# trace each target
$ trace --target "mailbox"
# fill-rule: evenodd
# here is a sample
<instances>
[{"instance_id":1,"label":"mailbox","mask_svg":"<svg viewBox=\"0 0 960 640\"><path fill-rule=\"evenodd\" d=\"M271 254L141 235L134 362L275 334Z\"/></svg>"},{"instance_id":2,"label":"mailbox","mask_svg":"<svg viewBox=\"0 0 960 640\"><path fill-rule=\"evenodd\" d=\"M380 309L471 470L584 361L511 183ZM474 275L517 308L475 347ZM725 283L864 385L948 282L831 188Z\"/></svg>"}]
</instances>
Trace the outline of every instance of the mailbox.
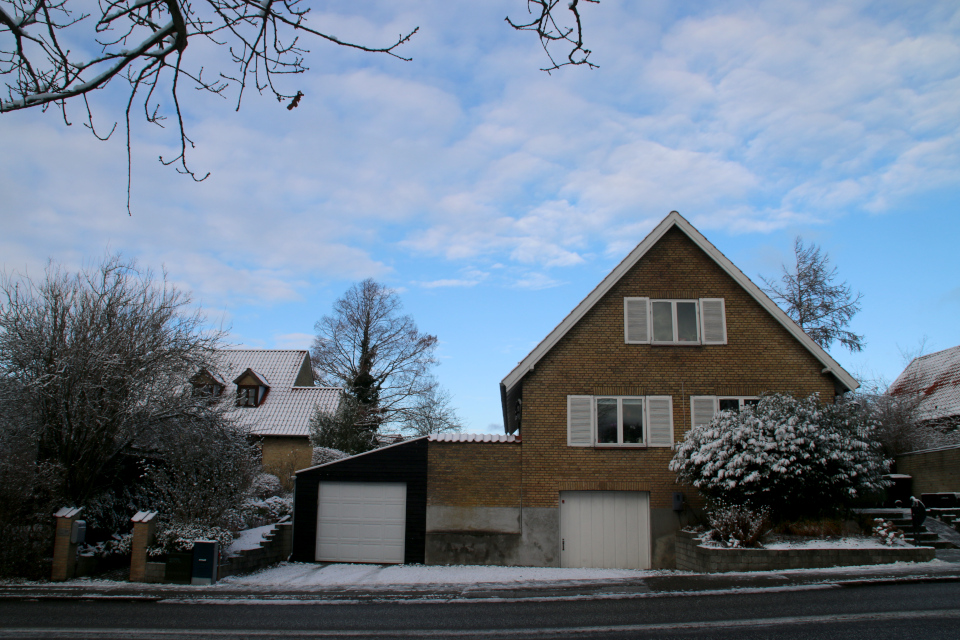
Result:
<instances>
[{"instance_id":1,"label":"mailbox","mask_svg":"<svg viewBox=\"0 0 960 640\"><path fill-rule=\"evenodd\" d=\"M191 581L191 585L209 585L217 582L217 572L219 561L219 543L215 541L205 540L198 540L194 542L193 553L193 567Z\"/></svg>"},{"instance_id":2,"label":"mailbox","mask_svg":"<svg viewBox=\"0 0 960 640\"><path fill-rule=\"evenodd\" d=\"M684 509L684 494L681 492L673 492L673 510L677 512L682 512Z\"/></svg>"}]
</instances>

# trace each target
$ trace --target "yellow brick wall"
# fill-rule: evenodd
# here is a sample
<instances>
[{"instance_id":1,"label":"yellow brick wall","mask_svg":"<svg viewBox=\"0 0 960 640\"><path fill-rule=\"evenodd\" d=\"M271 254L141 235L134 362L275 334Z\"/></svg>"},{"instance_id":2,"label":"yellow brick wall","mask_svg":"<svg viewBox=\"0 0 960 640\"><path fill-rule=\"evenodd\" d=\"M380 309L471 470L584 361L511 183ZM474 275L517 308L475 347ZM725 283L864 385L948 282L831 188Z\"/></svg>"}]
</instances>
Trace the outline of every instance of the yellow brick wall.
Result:
<instances>
[{"instance_id":1,"label":"yellow brick wall","mask_svg":"<svg viewBox=\"0 0 960 640\"><path fill-rule=\"evenodd\" d=\"M672 395L675 440L680 440L690 427L690 395L757 395L771 390L802 396L818 391L825 402L833 401L833 380L820 372L824 366L760 305L683 233L675 228L668 232L558 343L522 381L522 425L523 507L557 507L559 490L628 487L651 491L651 508L671 508L673 491L683 490L692 505L702 505L693 488L676 486L674 474L667 469L674 451L667 448L631 449L600 449L567 447L567 395ZM624 343L623 297L685 298L725 298L728 344L705 346L659 346Z\"/></svg>"},{"instance_id":2,"label":"yellow brick wall","mask_svg":"<svg viewBox=\"0 0 960 640\"><path fill-rule=\"evenodd\" d=\"M428 506L483 507L519 507L521 475L520 457L521 445L514 443L468 443L430 442L428 450Z\"/></svg>"},{"instance_id":3,"label":"yellow brick wall","mask_svg":"<svg viewBox=\"0 0 960 640\"><path fill-rule=\"evenodd\" d=\"M291 475L297 470L311 467L312 449L307 437L264 436L261 442L263 472L274 474L279 478L285 489L292 489L292 484Z\"/></svg>"}]
</instances>

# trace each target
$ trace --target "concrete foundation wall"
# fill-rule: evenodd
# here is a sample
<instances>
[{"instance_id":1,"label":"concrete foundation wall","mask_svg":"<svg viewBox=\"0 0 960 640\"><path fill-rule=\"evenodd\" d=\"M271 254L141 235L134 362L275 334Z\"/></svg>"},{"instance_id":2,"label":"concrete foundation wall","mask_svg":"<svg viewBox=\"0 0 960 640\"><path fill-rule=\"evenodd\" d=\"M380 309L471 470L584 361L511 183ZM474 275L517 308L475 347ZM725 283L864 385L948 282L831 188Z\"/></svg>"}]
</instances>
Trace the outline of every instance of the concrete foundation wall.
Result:
<instances>
[{"instance_id":1,"label":"concrete foundation wall","mask_svg":"<svg viewBox=\"0 0 960 640\"><path fill-rule=\"evenodd\" d=\"M427 510L426 530L428 534L433 533L450 533L519 534L521 530L521 509L517 507L468 507L428 505Z\"/></svg>"},{"instance_id":2,"label":"concrete foundation wall","mask_svg":"<svg viewBox=\"0 0 960 640\"><path fill-rule=\"evenodd\" d=\"M484 515L492 515L496 522L500 522L502 531L442 531L430 529L431 513L437 507L428 507L428 527L425 552L426 564L469 564L515 566L559 566L559 509L531 508L521 510L478 508L464 520L474 522ZM519 528L514 528L512 518L514 510L519 517ZM434 515L434 524L439 520L439 516ZM444 516L450 516L449 510Z\"/></svg>"},{"instance_id":3,"label":"concrete foundation wall","mask_svg":"<svg viewBox=\"0 0 960 640\"><path fill-rule=\"evenodd\" d=\"M918 496L923 493L960 492L960 446L953 446L925 451L909 453L897 456L896 461L898 473L905 474L912 476L912 490L914 495Z\"/></svg>"}]
</instances>

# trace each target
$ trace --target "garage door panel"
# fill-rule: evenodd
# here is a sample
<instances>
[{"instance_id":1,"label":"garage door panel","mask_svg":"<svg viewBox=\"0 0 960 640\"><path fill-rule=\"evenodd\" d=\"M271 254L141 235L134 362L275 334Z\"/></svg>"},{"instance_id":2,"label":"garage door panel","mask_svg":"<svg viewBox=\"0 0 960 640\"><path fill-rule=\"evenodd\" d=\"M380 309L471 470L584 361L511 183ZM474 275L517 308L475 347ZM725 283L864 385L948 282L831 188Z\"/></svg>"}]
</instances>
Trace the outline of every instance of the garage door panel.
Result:
<instances>
[{"instance_id":1,"label":"garage door panel","mask_svg":"<svg viewBox=\"0 0 960 640\"><path fill-rule=\"evenodd\" d=\"M565 567L630 568L650 568L649 494L645 492L613 491L577 491L573 492L561 492L561 510L560 517L562 545L561 552L561 564Z\"/></svg>"},{"instance_id":2,"label":"garage door panel","mask_svg":"<svg viewBox=\"0 0 960 640\"><path fill-rule=\"evenodd\" d=\"M321 482L318 500L318 525L316 560L321 561L402 563L404 559L406 496L406 485L402 483Z\"/></svg>"}]
</instances>

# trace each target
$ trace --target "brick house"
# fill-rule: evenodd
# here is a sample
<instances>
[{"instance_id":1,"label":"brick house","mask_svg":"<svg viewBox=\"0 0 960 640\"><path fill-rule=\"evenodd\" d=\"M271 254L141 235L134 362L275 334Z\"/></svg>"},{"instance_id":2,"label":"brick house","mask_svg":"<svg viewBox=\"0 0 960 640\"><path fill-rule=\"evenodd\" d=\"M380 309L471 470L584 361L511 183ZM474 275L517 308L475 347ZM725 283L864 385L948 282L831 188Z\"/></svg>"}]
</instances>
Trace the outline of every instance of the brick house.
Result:
<instances>
[{"instance_id":1,"label":"brick house","mask_svg":"<svg viewBox=\"0 0 960 640\"><path fill-rule=\"evenodd\" d=\"M668 467L675 444L693 424L707 423L719 409L738 409L766 392L786 392L800 397L818 392L824 403L857 386L856 381L684 218L673 211L553 330L500 383L506 436L491 436L484 442L470 436L429 437L393 446L421 450L417 463L407 463L426 484L422 502L407 514L406 558L422 558L427 564L476 563L543 566L657 568L674 567L674 533L703 503L692 488L678 486ZM361 491L364 483L372 485L400 451L387 448L337 463L300 471L297 475L294 558L314 561L324 531L351 530L349 522L336 520L347 508L325 503L324 484L338 485L338 490ZM347 481L334 482L340 464L353 466ZM344 498L344 505L368 499L358 495ZM402 473L384 484L402 484ZM341 540L345 549L355 542Z\"/></svg>"},{"instance_id":2,"label":"brick house","mask_svg":"<svg viewBox=\"0 0 960 640\"><path fill-rule=\"evenodd\" d=\"M286 484L295 470L311 466L312 450L309 441L309 421L318 407L332 413L338 406L342 389L316 386L308 350L218 350L216 355L219 366L216 372L204 370L195 375L191 382L197 390L217 396L223 394L237 399L229 414L260 443L264 471L278 476Z\"/></svg>"}]
</instances>

